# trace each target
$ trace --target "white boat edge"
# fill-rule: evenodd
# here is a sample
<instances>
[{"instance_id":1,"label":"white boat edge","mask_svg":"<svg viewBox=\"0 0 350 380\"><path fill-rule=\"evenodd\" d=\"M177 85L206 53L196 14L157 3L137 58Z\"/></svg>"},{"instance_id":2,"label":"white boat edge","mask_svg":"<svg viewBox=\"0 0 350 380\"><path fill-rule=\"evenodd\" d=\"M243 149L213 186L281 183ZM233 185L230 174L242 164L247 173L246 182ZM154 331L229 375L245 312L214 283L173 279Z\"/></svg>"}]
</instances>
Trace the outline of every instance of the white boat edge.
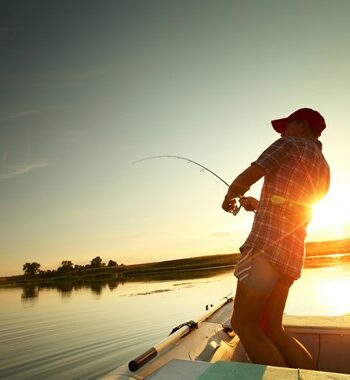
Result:
<instances>
[{"instance_id":1,"label":"white boat edge","mask_svg":"<svg viewBox=\"0 0 350 380\"><path fill-rule=\"evenodd\" d=\"M240 371L240 379L251 379L251 371L258 368L256 364L251 363L237 335L230 333L230 318L233 306L232 297L226 296L219 303L194 321L198 328L184 326L155 346L159 353L153 358L135 371L129 371L129 362L122 365L102 378L108 380L120 379L125 380L193 380L205 376L216 367L220 366L231 371ZM296 379L350 379L350 315L336 316L297 316L285 315L283 322L288 332L302 342L311 352L319 371L313 371L298 369L264 366L263 376L264 380L295 378ZM246 372L247 377L242 376Z\"/></svg>"}]
</instances>

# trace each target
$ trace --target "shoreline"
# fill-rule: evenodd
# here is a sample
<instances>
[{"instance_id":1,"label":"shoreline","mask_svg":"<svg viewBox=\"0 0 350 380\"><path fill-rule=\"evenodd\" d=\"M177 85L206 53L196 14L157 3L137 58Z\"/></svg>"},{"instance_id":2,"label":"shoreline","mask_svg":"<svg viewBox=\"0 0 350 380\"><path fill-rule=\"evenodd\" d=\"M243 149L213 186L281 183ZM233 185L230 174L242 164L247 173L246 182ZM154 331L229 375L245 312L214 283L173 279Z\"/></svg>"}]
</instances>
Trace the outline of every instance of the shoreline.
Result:
<instances>
[{"instance_id":1,"label":"shoreline","mask_svg":"<svg viewBox=\"0 0 350 380\"><path fill-rule=\"evenodd\" d=\"M0 277L0 288L35 286L44 287L64 287L65 285L78 286L82 286L91 284L114 283L119 283L137 281L148 281L197 278L214 276L220 273L228 272L234 268L239 257L238 253L234 254L214 255L158 262L111 267L91 268L81 270L72 270L65 273L47 277L40 275L36 275L32 277L27 277L23 275L4 277ZM350 262L350 253L338 253L322 253L306 256L304 268L316 268L328 266L339 265L345 262Z\"/></svg>"}]
</instances>

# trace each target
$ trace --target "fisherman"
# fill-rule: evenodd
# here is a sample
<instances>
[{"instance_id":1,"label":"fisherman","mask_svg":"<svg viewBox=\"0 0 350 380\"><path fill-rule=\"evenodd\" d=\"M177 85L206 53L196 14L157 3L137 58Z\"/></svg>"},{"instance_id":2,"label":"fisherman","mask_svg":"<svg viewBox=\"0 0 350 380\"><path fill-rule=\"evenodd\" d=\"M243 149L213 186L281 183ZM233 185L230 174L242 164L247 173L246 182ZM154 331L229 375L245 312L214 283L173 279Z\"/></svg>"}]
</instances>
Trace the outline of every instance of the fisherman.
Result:
<instances>
[{"instance_id":1,"label":"fisherman","mask_svg":"<svg viewBox=\"0 0 350 380\"><path fill-rule=\"evenodd\" d=\"M238 209L237 197L241 206L247 210L256 212L251 232L240 250L241 254L235 269L235 275L238 279L231 325L239 337L250 359L255 363L278 366L311 369L315 369L315 365L310 354L302 344L286 333L282 323L283 314L290 286L300 277L305 255L304 244L307 226L312 216L312 206L328 193L330 177L329 167L322 153L322 145L318 138L326 127L325 121L319 112L308 108L303 108L293 112L289 117L271 121L273 129L282 136L273 143L245 170L232 182L225 197L222 207L226 212L233 212ZM259 201L252 197L242 197L262 176L264 180Z\"/></svg>"}]
</instances>

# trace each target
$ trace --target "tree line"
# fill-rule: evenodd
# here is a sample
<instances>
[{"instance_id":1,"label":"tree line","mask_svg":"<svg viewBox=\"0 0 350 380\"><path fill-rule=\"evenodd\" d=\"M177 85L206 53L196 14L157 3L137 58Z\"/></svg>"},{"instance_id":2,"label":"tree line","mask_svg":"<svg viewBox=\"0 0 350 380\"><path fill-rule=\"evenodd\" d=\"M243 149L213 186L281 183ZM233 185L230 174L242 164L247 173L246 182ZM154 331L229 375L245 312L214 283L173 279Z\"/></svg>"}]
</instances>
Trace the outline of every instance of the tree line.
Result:
<instances>
[{"instance_id":1,"label":"tree line","mask_svg":"<svg viewBox=\"0 0 350 380\"><path fill-rule=\"evenodd\" d=\"M37 275L44 275L42 276L49 275L60 274L69 272L80 271L87 269L95 268L112 267L117 267L119 266L115 260L109 260L107 264L103 262L100 256L97 256L90 261L90 264L82 265L78 265L69 260L65 260L61 262L60 266L56 269L52 270L41 270L41 264L36 262L31 263L27 262L23 264L23 268L24 275L29 277ZM123 266L123 264L120 265Z\"/></svg>"}]
</instances>

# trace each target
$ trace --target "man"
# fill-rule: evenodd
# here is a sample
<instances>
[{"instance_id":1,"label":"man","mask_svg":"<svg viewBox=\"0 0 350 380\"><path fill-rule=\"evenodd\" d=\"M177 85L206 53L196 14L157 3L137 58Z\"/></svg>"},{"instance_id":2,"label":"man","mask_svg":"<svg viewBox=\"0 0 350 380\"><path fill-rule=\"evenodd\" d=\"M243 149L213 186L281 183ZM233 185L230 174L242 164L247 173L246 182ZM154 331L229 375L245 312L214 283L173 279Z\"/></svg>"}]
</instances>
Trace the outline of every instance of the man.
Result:
<instances>
[{"instance_id":1,"label":"man","mask_svg":"<svg viewBox=\"0 0 350 380\"><path fill-rule=\"evenodd\" d=\"M240 204L247 210L256 212L251 232L240 250L241 256L235 269L235 275L238 279L232 319L232 327L238 335L250 359L255 363L279 366L288 366L298 368L315 369L311 355L296 339L286 334L282 324L282 318L290 286L300 275L304 259L304 244L307 226L311 218L311 207L327 193L329 186L330 174L328 165L322 153L322 146L318 138L326 127L324 119L318 112L308 108L301 108L285 118L272 121L272 126L281 136L261 154L257 160L237 177L230 186L222 206L225 211L232 212L238 208L236 198L240 198ZM259 201L251 197L242 197L250 187L263 176L264 182Z\"/></svg>"}]
</instances>

